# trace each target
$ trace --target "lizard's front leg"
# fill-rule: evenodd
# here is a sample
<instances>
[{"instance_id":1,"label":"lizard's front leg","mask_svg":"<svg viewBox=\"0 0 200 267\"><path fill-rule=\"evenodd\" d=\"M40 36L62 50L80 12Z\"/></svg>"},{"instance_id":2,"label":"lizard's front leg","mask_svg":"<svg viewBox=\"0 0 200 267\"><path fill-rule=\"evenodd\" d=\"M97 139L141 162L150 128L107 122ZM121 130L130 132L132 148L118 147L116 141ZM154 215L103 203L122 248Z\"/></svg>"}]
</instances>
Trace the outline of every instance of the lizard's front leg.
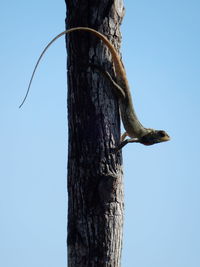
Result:
<instances>
[{"instance_id":1,"label":"lizard's front leg","mask_svg":"<svg viewBox=\"0 0 200 267\"><path fill-rule=\"evenodd\" d=\"M119 151L121 149L126 145L129 143L138 143L140 142L138 138L133 138L125 139L128 135L126 131L121 137L121 143L115 148L115 152Z\"/></svg>"},{"instance_id":2,"label":"lizard's front leg","mask_svg":"<svg viewBox=\"0 0 200 267\"><path fill-rule=\"evenodd\" d=\"M127 132L124 132L121 137L120 139L122 143L128 135Z\"/></svg>"}]
</instances>

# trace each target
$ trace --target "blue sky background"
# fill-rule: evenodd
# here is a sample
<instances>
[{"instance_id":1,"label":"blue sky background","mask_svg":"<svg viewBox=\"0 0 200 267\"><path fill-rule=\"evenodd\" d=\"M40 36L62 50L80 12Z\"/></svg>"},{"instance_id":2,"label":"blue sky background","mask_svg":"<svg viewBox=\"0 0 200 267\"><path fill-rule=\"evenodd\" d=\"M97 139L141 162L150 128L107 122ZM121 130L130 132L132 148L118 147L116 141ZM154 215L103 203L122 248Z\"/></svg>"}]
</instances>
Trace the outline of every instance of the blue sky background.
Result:
<instances>
[{"instance_id":1,"label":"blue sky background","mask_svg":"<svg viewBox=\"0 0 200 267\"><path fill-rule=\"evenodd\" d=\"M125 1L126 13L121 29L123 37L122 49L123 59L132 91L135 108L144 126L167 130L173 139L169 142L150 147L134 144L124 147L125 219L123 257L122 267L200 267L200 172L199 168L200 150L199 140L200 92L200 2L196 0L141 1ZM1 132L0 145L1 149L0 158L1 165L0 174L0 267L45 267L66 266L66 222L67 198L66 194L67 130L66 97L67 93L66 78L66 55L64 38L60 39L49 50L41 64L35 77L28 100L23 109L19 110L18 107L25 93L29 79L35 63L41 51L50 39L65 29L65 1L44 0L40 1L3 1L0 6L1 57L0 64L0 118Z\"/></svg>"}]
</instances>

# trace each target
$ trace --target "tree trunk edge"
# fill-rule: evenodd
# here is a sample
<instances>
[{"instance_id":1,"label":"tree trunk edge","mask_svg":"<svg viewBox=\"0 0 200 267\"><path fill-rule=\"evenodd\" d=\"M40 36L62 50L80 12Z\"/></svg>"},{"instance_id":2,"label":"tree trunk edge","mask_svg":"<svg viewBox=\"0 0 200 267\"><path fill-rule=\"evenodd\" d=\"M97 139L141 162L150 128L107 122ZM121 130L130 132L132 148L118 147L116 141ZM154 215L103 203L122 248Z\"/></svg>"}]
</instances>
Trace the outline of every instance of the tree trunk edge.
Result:
<instances>
[{"instance_id":1,"label":"tree trunk edge","mask_svg":"<svg viewBox=\"0 0 200 267\"><path fill-rule=\"evenodd\" d=\"M119 142L120 134L120 123L117 99L112 95L112 91L109 84L102 75L84 69L88 62L100 63L107 69L112 71L112 67L110 55L106 47L96 38L88 34L83 33L67 36L68 72L68 129L69 133L68 152L68 235L67 239L68 251L68 267L99 267L121 267L121 257L123 230L124 196L122 162L121 152L116 154L110 153L111 147L115 146ZM121 35L119 29L124 13L123 1L97 1L91 4L90 1L83 2L66 0L67 10L67 16L66 20L67 28L79 26L87 26L98 30L105 34L115 46L118 50L120 46ZM95 11L99 14L95 22L94 18Z\"/></svg>"}]
</instances>

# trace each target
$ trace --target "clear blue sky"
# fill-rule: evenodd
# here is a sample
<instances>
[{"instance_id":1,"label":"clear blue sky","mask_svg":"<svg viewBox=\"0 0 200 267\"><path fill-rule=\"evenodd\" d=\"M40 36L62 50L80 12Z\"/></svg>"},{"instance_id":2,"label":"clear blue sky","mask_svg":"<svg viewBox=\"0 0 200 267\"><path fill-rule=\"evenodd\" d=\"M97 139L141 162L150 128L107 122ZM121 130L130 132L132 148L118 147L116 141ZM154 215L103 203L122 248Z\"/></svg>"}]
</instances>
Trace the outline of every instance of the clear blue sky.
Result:
<instances>
[{"instance_id":1,"label":"clear blue sky","mask_svg":"<svg viewBox=\"0 0 200 267\"><path fill-rule=\"evenodd\" d=\"M146 127L153 127L167 130L172 138L171 142L150 147L134 144L124 147L125 219L123 255L123 267L200 267L200 174L199 165L200 153L199 149L200 83L200 2L196 0L141 1L125 1L126 13L121 29L123 36L122 53L132 91L134 103L139 118ZM24 95L34 65L41 51L49 40L64 29L65 11L64 1L2 1L0 11L1 50L0 73L0 118L1 132L0 145L1 149L0 160L1 164L0 173L0 267L66 267L66 222L67 198L66 193L67 157L66 70L66 55L64 38L60 39L47 53L37 73L26 105L19 111L18 106Z\"/></svg>"}]
</instances>

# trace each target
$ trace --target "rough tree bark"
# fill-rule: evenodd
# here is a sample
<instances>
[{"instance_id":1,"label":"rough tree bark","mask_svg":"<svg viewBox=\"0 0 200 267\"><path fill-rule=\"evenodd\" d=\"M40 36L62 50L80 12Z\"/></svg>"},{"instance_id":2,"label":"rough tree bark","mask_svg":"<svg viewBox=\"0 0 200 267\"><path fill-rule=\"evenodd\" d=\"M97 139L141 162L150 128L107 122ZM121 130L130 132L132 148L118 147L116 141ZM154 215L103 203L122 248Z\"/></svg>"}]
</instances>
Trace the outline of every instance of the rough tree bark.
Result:
<instances>
[{"instance_id":1,"label":"rough tree bark","mask_svg":"<svg viewBox=\"0 0 200 267\"><path fill-rule=\"evenodd\" d=\"M108 50L101 41L90 33L80 32L74 32L66 37L68 60L68 122L69 130L68 163L68 235L67 239L68 251L68 267L120 267L122 240L123 212L123 197L122 164L121 152L116 154L111 150L119 143L120 137L120 123L117 99L113 94L112 89L108 81L97 71L92 69L88 66L89 62L103 66L113 74L111 57ZM66 28L70 28L78 26L85 26L93 28L105 34L118 50L119 48L121 36L119 31L119 27L123 17L124 11L122 0L97 0L91 1L87 0L83 1L79 0L66 0L67 9L66 24Z\"/></svg>"}]
</instances>

